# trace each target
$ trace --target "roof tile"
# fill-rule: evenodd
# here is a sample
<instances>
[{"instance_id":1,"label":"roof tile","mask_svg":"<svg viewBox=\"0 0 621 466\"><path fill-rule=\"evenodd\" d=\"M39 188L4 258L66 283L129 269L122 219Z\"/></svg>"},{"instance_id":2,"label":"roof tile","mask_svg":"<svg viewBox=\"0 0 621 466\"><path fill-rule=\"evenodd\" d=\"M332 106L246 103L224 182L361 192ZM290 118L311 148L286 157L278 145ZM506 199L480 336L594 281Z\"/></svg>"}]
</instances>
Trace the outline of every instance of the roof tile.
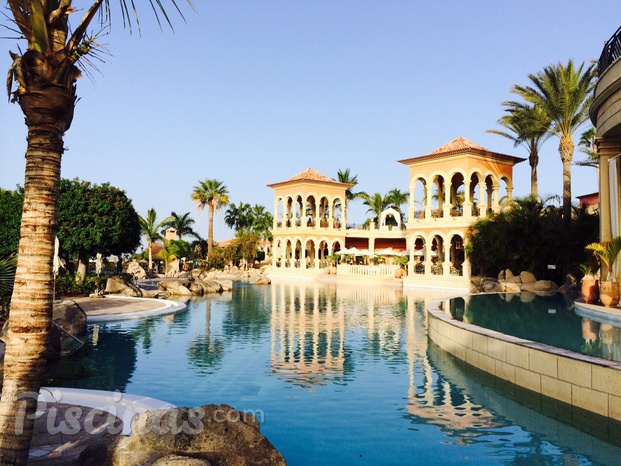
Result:
<instances>
[{"instance_id":1,"label":"roof tile","mask_svg":"<svg viewBox=\"0 0 621 466\"><path fill-rule=\"evenodd\" d=\"M334 183L334 180L320 173L312 168L307 168L307 169L299 173L286 181L297 181L302 180L313 181L330 182Z\"/></svg>"}]
</instances>

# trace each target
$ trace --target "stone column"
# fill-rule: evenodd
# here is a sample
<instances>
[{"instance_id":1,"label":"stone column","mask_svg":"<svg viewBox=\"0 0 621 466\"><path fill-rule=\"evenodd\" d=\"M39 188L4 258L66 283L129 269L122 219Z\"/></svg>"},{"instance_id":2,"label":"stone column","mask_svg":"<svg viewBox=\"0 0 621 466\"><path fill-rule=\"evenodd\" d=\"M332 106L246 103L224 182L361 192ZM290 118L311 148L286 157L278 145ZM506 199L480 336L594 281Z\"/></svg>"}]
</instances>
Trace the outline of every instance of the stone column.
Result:
<instances>
[{"instance_id":1,"label":"stone column","mask_svg":"<svg viewBox=\"0 0 621 466\"><path fill-rule=\"evenodd\" d=\"M610 184L609 161L611 158L621 154L621 139L603 138L597 140L597 145L600 158L599 171L600 169L599 180L599 199L600 221L600 241L608 241L612 239L612 223L610 194Z\"/></svg>"},{"instance_id":2,"label":"stone column","mask_svg":"<svg viewBox=\"0 0 621 466\"><path fill-rule=\"evenodd\" d=\"M414 187L410 186L409 195L408 217L408 222L406 223L410 223L414 221L415 215L415 206L414 202L415 198L416 186L415 184Z\"/></svg>"},{"instance_id":3,"label":"stone column","mask_svg":"<svg viewBox=\"0 0 621 466\"><path fill-rule=\"evenodd\" d=\"M496 213L500 211L499 198L499 185L498 183L494 183L492 187L492 211Z\"/></svg>"},{"instance_id":4,"label":"stone column","mask_svg":"<svg viewBox=\"0 0 621 466\"><path fill-rule=\"evenodd\" d=\"M480 194L480 216L485 216L487 212L487 189L486 183L482 182L477 186L479 186Z\"/></svg>"},{"instance_id":5,"label":"stone column","mask_svg":"<svg viewBox=\"0 0 621 466\"><path fill-rule=\"evenodd\" d=\"M432 216L432 188L431 184L428 184L425 188L426 193L425 200L425 205L424 209L425 213L425 219L430 219Z\"/></svg>"},{"instance_id":6,"label":"stone column","mask_svg":"<svg viewBox=\"0 0 621 466\"><path fill-rule=\"evenodd\" d=\"M464 261L462 264L462 276L470 280L471 276L471 265L468 257L467 250L466 246L467 244L466 238L463 239L464 257Z\"/></svg>"},{"instance_id":7,"label":"stone column","mask_svg":"<svg viewBox=\"0 0 621 466\"><path fill-rule=\"evenodd\" d=\"M442 203L443 217L445 218L449 218L450 216L451 207L452 207L450 203L450 184L445 181L444 184L443 200L442 198L443 204Z\"/></svg>"},{"instance_id":8,"label":"stone column","mask_svg":"<svg viewBox=\"0 0 621 466\"><path fill-rule=\"evenodd\" d=\"M473 205L471 197L470 188L470 180L464 179L464 192L463 215L464 217L470 219L472 216L472 205Z\"/></svg>"}]
</instances>

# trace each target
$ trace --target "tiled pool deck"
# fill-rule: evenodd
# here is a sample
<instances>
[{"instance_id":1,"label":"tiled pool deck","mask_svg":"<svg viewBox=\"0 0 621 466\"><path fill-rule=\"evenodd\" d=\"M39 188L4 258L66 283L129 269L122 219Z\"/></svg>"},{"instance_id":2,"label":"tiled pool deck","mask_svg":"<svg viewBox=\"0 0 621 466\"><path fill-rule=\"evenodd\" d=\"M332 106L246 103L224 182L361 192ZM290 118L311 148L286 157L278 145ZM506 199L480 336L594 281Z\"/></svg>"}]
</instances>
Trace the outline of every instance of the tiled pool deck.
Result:
<instances>
[{"instance_id":1,"label":"tiled pool deck","mask_svg":"<svg viewBox=\"0 0 621 466\"><path fill-rule=\"evenodd\" d=\"M440 347L468 364L508 382L562 402L621 422L621 363L600 358L593 357L510 336L455 320L443 310L446 300L437 300L428 305L429 322L428 327L429 337ZM576 306L582 308L589 306L577 301Z\"/></svg>"}]
</instances>

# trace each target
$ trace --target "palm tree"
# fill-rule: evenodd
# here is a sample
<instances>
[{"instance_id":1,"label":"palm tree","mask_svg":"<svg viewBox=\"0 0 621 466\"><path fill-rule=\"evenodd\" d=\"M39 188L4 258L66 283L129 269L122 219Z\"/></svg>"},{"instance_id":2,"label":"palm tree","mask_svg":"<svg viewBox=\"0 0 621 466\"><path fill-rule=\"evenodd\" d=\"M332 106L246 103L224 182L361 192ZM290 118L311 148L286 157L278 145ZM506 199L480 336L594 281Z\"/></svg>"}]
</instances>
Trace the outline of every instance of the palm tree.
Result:
<instances>
[{"instance_id":1,"label":"palm tree","mask_svg":"<svg viewBox=\"0 0 621 466\"><path fill-rule=\"evenodd\" d=\"M179 240L181 240L183 236L190 236L198 240L202 238L193 230L192 226L195 222L190 216L190 212L180 215L173 211L166 221L161 221L161 227L165 229L172 228L176 230ZM164 230L162 233L166 232Z\"/></svg>"},{"instance_id":2,"label":"palm tree","mask_svg":"<svg viewBox=\"0 0 621 466\"><path fill-rule=\"evenodd\" d=\"M252 209L249 203L238 202L240 203L236 206L235 204L231 204L225 212L225 224L236 231L244 230L251 227L252 223Z\"/></svg>"},{"instance_id":3,"label":"palm tree","mask_svg":"<svg viewBox=\"0 0 621 466\"><path fill-rule=\"evenodd\" d=\"M374 214L373 221L377 227L382 212L390 205L386 198L379 193L375 193L372 195L363 194L363 204L369 207L366 213L370 213Z\"/></svg>"},{"instance_id":4,"label":"palm tree","mask_svg":"<svg viewBox=\"0 0 621 466\"><path fill-rule=\"evenodd\" d=\"M579 144L578 142L580 152L586 154L587 158L581 161L576 162L575 164L581 166L592 167L596 169L598 182L599 186L599 154L596 145L596 129L592 127L582 132Z\"/></svg>"},{"instance_id":5,"label":"palm tree","mask_svg":"<svg viewBox=\"0 0 621 466\"><path fill-rule=\"evenodd\" d=\"M592 92L597 74L595 64L591 64L583 72L584 63L576 69L572 60L569 60L566 66L561 63L545 67L543 71L536 74L530 74L531 86L514 85L511 91L544 111L552 122L550 132L559 138L559 152L563 166L563 215L566 222L570 222L571 214L571 165L575 146L573 140L574 134L589 117L588 111L592 100Z\"/></svg>"},{"instance_id":6,"label":"palm tree","mask_svg":"<svg viewBox=\"0 0 621 466\"><path fill-rule=\"evenodd\" d=\"M404 220L404 214L401 209L401 205L407 204L409 198L409 194L398 189L399 188L394 188L388 192L384 198L384 201L388 204L387 207L392 207L398 211L400 215L402 223Z\"/></svg>"},{"instance_id":7,"label":"palm tree","mask_svg":"<svg viewBox=\"0 0 621 466\"><path fill-rule=\"evenodd\" d=\"M507 130L487 130L488 133L496 134L514 141L514 147L521 145L528 151L529 157L529 164L531 168L531 197L538 198L538 183L537 168L539 160L539 151L542 144L551 136L550 129L551 121L547 114L540 106L526 103L510 102L504 102L503 105L506 113L498 120L498 124Z\"/></svg>"},{"instance_id":8,"label":"palm tree","mask_svg":"<svg viewBox=\"0 0 621 466\"><path fill-rule=\"evenodd\" d=\"M358 184L357 175L352 176L348 167L345 171L338 170L337 175L337 181L341 183L350 184L355 185L345 191L346 196L344 210L345 215L346 214L349 201L351 201L357 198L366 199L367 195L365 192L353 192L352 189L354 187Z\"/></svg>"},{"instance_id":9,"label":"palm tree","mask_svg":"<svg viewBox=\"0 0 621 466\"><path fill-rule=\"evenodd\" d=\"M213 249L213 220L216 212L229 203L228 189L222 182L215 179L208 179L200 181L198 185L194 187L191 197L197 205L198 210L202 211L207 204L209 211L208 238L208 257L211 256Z\"/></svg>"},{"instance_id":10,"label":"palm tree","mask_svg":"<svg viewBox=\"0 0 621 466\"><path fill-rule=\"evenodd\" d=\"M27 462L37 400L32 394L39 391L45 364L53 302L53 266L54 244L57 228L58 203L62 155L64 151L64 135L71 125L77 100L76 83L89 59L97 54L99 32L92 34L88 31L94 18L100 16L98 25L104 30L111 25L110 0L94 0L78 24L71 25L70 15L76 12L71 0L7 0L16 33L27 44L19 49L19 53L10 52L12 61L7 78L7 87L11 101L18 103L24 115L28 131L24 191L24 202L17 269L11 309L9 330L5 338L6 350L2 396L0 403L0 457L2 463L23 464ZM164 1L150 0L139 5L148 4L158 20L170 24ZM120 0L123 22L132 27L132 14L137 15L137 3ZM180 13L178 1L171 0L166 4L171 5ZM23 422L21 432L16 431L17 422Z\"/></svg>"},{"instance_id":11,"label":"palm tree","mask_svg":"<svg viewBox=\"0 0 621 466\"><path fill-rule=\"evenodd\" d=\"M13 288L17 262L17 254L12 254L8 256L0 258L0 315L5 319L9 309L10 298Z\"/></svg>"},{"instance_id":12,"label":"palm tree","mask_svg":"<svg viewBox=\"0 0 621 466\"><path fill-rule=\"evenodd\" d=\"M158 223L157 219L157 215L154 209L148 209L146 217L139 216L139 221L142 234L146 237L148 252L148 268L150 272L152 269L152 244L157 241L163 239L162 235L159 232L166 223L172 221L172 216L167 217Z\"/></svg>"},{"instance_id":13,"label":"palm tree","mask_svg":"<svg viewBox=\"0 0 621 466\"><path fill-rule=\"evenodd\" d=\"M252 207L252 225L251 230L255 233L264 241L271 241L272 237L273 217L271 213L266 210L264 206L260 205L256 205Z\"/></svg>"}]
</instances>

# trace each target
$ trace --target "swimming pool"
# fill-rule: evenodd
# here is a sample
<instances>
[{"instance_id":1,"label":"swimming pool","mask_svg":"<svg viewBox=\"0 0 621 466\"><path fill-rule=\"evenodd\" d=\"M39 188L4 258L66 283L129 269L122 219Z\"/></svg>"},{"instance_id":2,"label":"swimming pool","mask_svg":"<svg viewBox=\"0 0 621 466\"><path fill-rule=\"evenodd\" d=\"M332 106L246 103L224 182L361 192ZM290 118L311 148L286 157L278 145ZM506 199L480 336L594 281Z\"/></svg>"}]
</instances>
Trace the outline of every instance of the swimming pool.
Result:
<instances>
[{"instance_id":1,"label":"swimming pool","mask_svg":"<svg viewBox=\"0 0 621 466\"><path fill-rule=\"evenodd\" d=\"M453 298L449 302L450 313L454 319L509 335L584 354L616 361L621 360L621 319L601 313L579 314L575 312L573 300L560 293L548 295L538 295L534 293L512 294L484 294Z\"/></svg>"},{"instance_id":2,"label":"swimming pool","mask_svg":"<svg viewBox=\"0 0 621 466\"><path fill-rule=\"evenodd\" d=\"M86 354L64 361L51 385L119 391L149 396L183 406L197 406L208 403L227 403L242 411L252 411L261 422L261 430L284 455L289 465L338 464L346 465L469 464L616 464L621 454L619 447L541 414L513 392L504 392L490 385L427 340L425 303L442 294L380 286L293 282L262 287L236 283L232 293L191 300L186 311L167 316L90 326Z\"/></svg>"}]
</instances>

